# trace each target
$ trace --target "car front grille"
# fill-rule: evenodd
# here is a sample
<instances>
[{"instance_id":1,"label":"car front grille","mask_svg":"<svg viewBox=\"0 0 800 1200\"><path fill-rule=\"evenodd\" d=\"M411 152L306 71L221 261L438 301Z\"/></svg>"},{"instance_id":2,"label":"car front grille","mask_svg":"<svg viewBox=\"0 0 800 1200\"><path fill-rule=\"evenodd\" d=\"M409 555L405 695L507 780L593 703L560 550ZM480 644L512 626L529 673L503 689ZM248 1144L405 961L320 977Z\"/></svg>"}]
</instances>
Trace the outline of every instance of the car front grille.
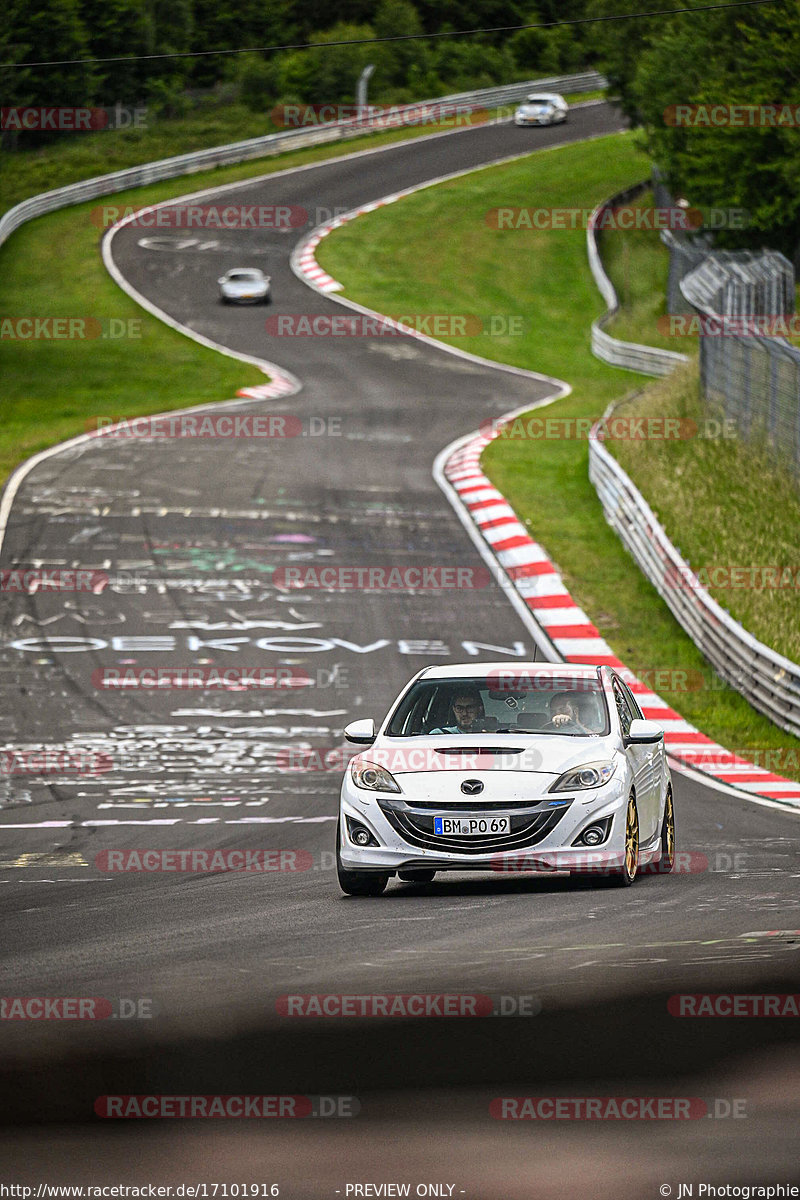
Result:
<instances>
[{"instance_id":1,"label":"car front grille","mask_svg":"<svg viewBox=\"0 0 800 1200\"><path fill-rule=\"evenodd\" d=\"M534 805L526 802L520 807L517 802L461 803L452 806L381 798L378 802L385 816L395 830L410 844L422 848L478 855L493 851L505 851L534 845L542 841L557 825L572 804L571 799L554 807L552 801L540 802ZM434 813L427 809L435 810L436 815L472 815L501 810L510 815L510 833L478 837L452 836L438 836L434 834Z\"/></svg>"}]
</instances>

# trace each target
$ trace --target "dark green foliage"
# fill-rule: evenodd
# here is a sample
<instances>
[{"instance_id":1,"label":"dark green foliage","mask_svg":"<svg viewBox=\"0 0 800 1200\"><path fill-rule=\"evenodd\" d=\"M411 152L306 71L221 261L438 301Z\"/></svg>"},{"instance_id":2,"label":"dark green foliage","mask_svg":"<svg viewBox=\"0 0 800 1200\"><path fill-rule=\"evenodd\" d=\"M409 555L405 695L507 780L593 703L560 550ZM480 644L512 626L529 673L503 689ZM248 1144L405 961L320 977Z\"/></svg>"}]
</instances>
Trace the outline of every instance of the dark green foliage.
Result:
<instances>
[{"instance_id":1,"label":"dark green foliage","mask_svg":"<svg viewBox=\"0 0 800 1200\"><path fill-rule=\"evenodd\" d=\"M43 0L33 7L20 0L8 0L0 34L0 61L8 64L72 58L115 59L124 61L0 71L3 104L147 106L150 118L181 113L189 106L236 95L253 111L268 113L278 102L332 104L353 102L358 74L370 62L376 67L368 89L371 103L396 103L580 68L587 64L587 44L580 28L416 40L417 35L563 19L583 14L588 0L416 0L333 0L322 8L309 0L144 0ZM34 134L13 142L20 147L43 144L46 135ZM294 47L310 43L310 49L263 50L275 46ZM373 38L395 39L371 44ZM334 45L342 41L368 44Z\"/></svg>"},{"instance_id":2,"label":"dark green foliage","mask_svg":"<svg viewBox=\"0 0 800 1200\"><path fill-rule=\"evenodd\" d=\"M797 0L778 0L771 4L748 9L680 14L646 22L610 23L599 28L597 42L602 67L621 96L626 112L642 125L648 150L667 176L674 193L685 195L695 206L743 209L749 214L745 228L719 232L717 246L773 247L796 258L800 233L800 130L797 123L771 126L760 121L753 126L675 125L671 105L744 106L788 105L800 111L800 85L796 68L800 58L800 12ZM620 11L624 4L634 9L637 0L592 0L592 12ZM660 0L659 7L673 7L672 0Z\"/></svg>"}]
</instances>

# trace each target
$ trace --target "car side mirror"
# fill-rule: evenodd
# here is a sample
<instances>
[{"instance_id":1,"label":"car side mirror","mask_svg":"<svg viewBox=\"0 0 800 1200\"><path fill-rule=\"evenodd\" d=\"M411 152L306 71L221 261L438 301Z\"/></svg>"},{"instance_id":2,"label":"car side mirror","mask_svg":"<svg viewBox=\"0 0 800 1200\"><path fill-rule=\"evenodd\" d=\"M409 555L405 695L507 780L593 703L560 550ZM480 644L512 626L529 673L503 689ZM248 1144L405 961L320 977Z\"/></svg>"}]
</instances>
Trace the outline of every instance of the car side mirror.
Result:
<instances>
[{"instance_id":1,"label":"car side mirror","mask_svg":"<svg viewBox=\"0 0 800 1200\"><path fill-rule=\"evenodd\" d=\"M370 745L376 740L376 732L374 720L370 719L363 719L352 722L344 728L344 736L347 741L361 745Z\"/></svg>"},{"instance_id":2,"label":"car side mirror","mask_svg":"<svg viewBox=\"0 0 800 1200\"><path fill-rule=\"evenodd\" d=\"M643 719L635 719L631 722L625 742L629 744L647 744L656 743L663 740L663 730L657 722Z\"/></svg>"}]
</instances>

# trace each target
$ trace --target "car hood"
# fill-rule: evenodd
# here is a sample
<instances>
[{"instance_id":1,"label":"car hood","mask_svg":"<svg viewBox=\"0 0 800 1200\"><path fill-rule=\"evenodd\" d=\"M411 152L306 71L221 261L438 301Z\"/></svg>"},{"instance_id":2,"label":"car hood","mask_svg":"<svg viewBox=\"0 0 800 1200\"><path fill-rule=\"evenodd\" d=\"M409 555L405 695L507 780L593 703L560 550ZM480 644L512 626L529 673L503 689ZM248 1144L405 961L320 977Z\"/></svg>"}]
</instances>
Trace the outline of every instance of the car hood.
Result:
<instances>
[{"instance_id":1,"label":"car hood","mask_svg":"<svg viewBox=\"0 0 800 1200\"><path fill-rule=\"evenodd\" d=\"M249 294L255 291L264 290L270 281L266 280L226 280L221 286L232 293L237 294Z\"/></svg>"},{"instance_id":2,"label":"car hood","mask_svg":"<svg viewBox=\"0 0 800 1200\"><path fill-rule=\"evenodd\" d=\"M521 735L513 734L447 735L410 738L379 738L372 746L361 751L357 758L384 766L393 776L458 775L461 779L499 772L526 775L539 774L555 778L571 768L590 762L612 758L619 748L612 736L577 737L552 735Z\"/></svg>"},{"instance_id":3,"label":"car hood","mask_svg":"<svg viewBox=\"0 0 800 1200\"><path fill-rule=\"evenodd\" d=\"M552 110L555 106L549 102L541 103L528 103L520 105L517 111L524 114L537 115Z\"/></svg>"}]
</instances>

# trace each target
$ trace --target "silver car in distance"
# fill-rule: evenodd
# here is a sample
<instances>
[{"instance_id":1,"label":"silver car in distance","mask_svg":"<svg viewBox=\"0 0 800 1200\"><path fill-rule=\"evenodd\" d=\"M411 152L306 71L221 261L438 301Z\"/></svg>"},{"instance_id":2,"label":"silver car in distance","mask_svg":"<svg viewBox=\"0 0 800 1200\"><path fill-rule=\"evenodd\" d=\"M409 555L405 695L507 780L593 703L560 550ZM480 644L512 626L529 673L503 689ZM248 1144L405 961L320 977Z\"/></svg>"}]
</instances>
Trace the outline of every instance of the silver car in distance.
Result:
<instances>
[{"instance_id":1,"label":"silver car in distance","mask_svg":"<svg viewBox=\"0 0 800 1200\"><path fill-rule=\"evenodd\" d=\"M550 125L567 121L568 107L567 102L560 95L553 93L531 93L516 110L513 122L518 126L543 125Z\"/></svg>"},{"instance_id":2,"label":"silver car in distance","mask_svg":"<svg viewBox=\"0 0 800 1200\"><path fill-rule=\"evenodd\" d=\"M233 268L220 278L218 282L223 303L271 303L271 279L258 269L252 268Z\"/></svg>"}]
</instances>

